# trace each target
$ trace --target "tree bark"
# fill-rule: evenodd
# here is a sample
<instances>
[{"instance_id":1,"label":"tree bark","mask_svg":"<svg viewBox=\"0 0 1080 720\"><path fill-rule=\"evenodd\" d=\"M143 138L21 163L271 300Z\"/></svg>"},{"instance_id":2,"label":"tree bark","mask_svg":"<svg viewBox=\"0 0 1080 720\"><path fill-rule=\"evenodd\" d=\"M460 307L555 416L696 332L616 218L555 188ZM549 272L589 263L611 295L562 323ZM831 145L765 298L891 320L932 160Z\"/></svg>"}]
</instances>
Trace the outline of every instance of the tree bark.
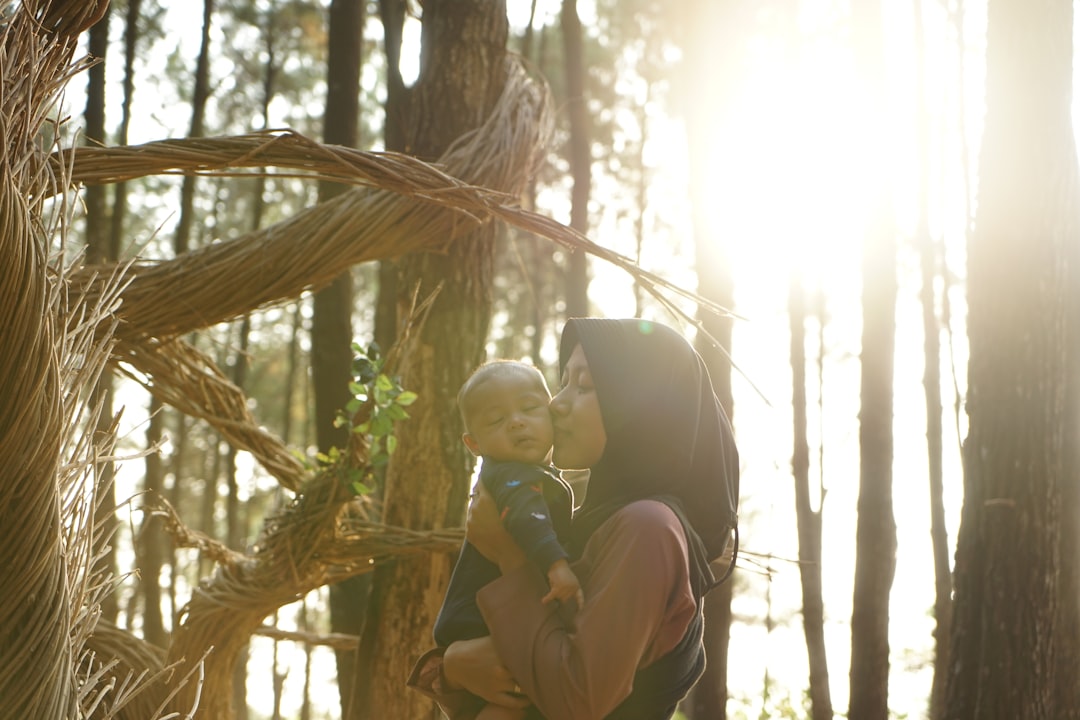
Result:
<instances>
[{"instance_id":1,"label":"tree bark","mask_svg":"<svg viewBox=\"0 0 1080 720\"><path fill-rule=\"evenodd\" d=\"M942 720L944 709L944 691L949 662L948 652L952 606L952 582L943 485L943 434L940 365L940 339L941 325L937 311L936 282L941 275L940 248L931 235L929 220L930 117L927 110L927 94L922 4L916 1L914 20L917 60L916 117L919 155L917 243L920 259L922 285L920 296L922 308L924 339L924 371L923 380L926 409L926 427L931 533L935 587L934 616L934 661L929 710L930 720Z\"/></svg>"},{"instance_id":2,"label":"tree bark","mask_svg":"<svg viewBox=\"0 0 1080 720\"><path fill-rule=\"evenodd\" d=\"M335 426L336 414L345 408L351 397L350 390L353 334L352 317L354 297L351 271L346 270L327 287L315 292L312 328L312 373L315 395L315 413L317 444L320 452L327 453L331 447L346 448L350 429ZM324 120L324 142L350 147L358 146L359 90L363 18L363 0L332 0L329 10L328 27L327 93ZM367 577L356 577L330 587L331 632L360 635L369 582ZM347 711L355 669L355 651L336 650L338 686L343 716ZM319 201L325 201L341 193L346 186L322 181L319 186Z\"/></svg>"},{"instance_id":3,"label":"tree bark","mask_svg":"<svg viewBox=\"0 0 1080 720\"><path fill-rule=\"evenodd\" d=\"M563 0L560 18L562 32L569 126L569 162L573 181L570 226L584 235L588 235L589 221L589 203L591 192L591 133L585 91L585 71L582 27L578 14L576 0ZM566 317L583 317L589 315L588 288L589 284L587 255L581 251L567 253L566 298Z\"/></svg>"},{"instance_id":4,"label":"tree bark","mask_svg":"<svg viewBox=\"0 0 1080 720\"><path fill-rule=\"evenodd\" d=\"M436 528L462 524L472 461L461 442L455 402L456 391L472 369L481 362L490 318L494 227L487 225L450 244L445 255L415 254L401 259L402 292L398 306L406 305L417 287L422 298L441 283L443 288L425 323L404 354L401 370L402 385L420 396L410 410L411 418L400 425L398 449L385 479L383 522L410 528ZM488 0L430 0L424 4L420 76L413 90L408 147L422 159L436 159L460 134L480 126L497 101L505 81L505 47L508 29L504 2ZM347 718L438 718L438 710L423 695L403 692L403 682L419 654L432 643L431 629L449 577L450 557L435 555L427 558L405 559L376 569L357 670L356 699Z\"/></svg>"},{"instance_id":5,"label":"tree bark","mask_svg":"<svg viewBox=\"0 0 1080 720\"><path fill-rule=\"evenodd\" d=\"M805 348L807 311L801 273L795 271L790 281L788 309L791 333L790 352L793 387L792 403L793 415L793 445L792 464L795 492L799 566L802 595L803 626L808 656L811 720L831 720L833 715L824 629L824 607L822 586L822 502L824 498L819 496L818 511L812 508L809 472L809 445L807 437L807 403L806 382L807 368Z\"/></svg>"},{"instance_id":6,"label":"tree bark","mask_svg":"<svg viewBox=\"0 0 1080 720\"><path fill-rule=\"evenodd\" d=\"M895 326L896 268L895 225L892 217L888 163L883 148L888 147L882 133L868 133L872 140L861 151L865 159L863 170L868 187L867 222L863 241L862 280L863 321L861 362L860 455L859 497L857 502L856 561L851 630L849 717L869 720L887 720L889 669L889 599L895 570L896 534L892 497L893 429L893 359ZM871 127L887 128L886 118L883 28L880 0L860 0L852 4L856 61L860 67L865 121Z\"/></svg>"},{"instance_id":7,"label":"tree bark","mask_svg":"<svg viewBox=\"0 0 1080 720\"><path fill-rule=\"evenodd\" d=\"M1076 667L1064 663L1076 658L1075 626L1061 614L1062 591L1075 583L1076 558L1060 555L1075 516L1075 477L1068 476L1075 439L1064 432L1076 426L1068 414L1067 260L1080 232L1080 192L1071 119L1073 3L1067 1L1033 4L1009 0L990 0L987 19L986 119L980 160L976 222L969 253L969 331L968 399L969 431L964 445L965 491L956 555L954 607L946 701L946 718L991 720L1072 717L1077 705L1062 698L1058 682L1073 684L1067 695L1075 694Z\"/></svg>"},{"instance_id":8,"label":"tree bark","mask_svg":"<svg viewBox=\"0 0 1080 720\"><path fill-rule=\"evenodd\" d=\"M729 238L716 206L723 200L711 193L713 173L719 172L713 161L726 154L728 138L723 129L729 118L728 110L735 80L738 17L733 3L702 0L694 3L686 16L679 17L685 57L682 75L686 83L676 88L686 128L690 168L689 181L698 293L726 308L734 307L734 280L727 245ZM736 569L731 578L706 596L705 613L705 642L707 665L704 674L684 704L690 720L724 720L728 695L728 653L732 618L731 601L739 573ZM720 347L699 334L697 347L708 367L715 391L729 418L734 422L734 405L731 381L732 319L707 312L698 315L702 326ZM707 83L695 83L690 80L703 67L715 68Z\"/></svg>"}]
</instances>

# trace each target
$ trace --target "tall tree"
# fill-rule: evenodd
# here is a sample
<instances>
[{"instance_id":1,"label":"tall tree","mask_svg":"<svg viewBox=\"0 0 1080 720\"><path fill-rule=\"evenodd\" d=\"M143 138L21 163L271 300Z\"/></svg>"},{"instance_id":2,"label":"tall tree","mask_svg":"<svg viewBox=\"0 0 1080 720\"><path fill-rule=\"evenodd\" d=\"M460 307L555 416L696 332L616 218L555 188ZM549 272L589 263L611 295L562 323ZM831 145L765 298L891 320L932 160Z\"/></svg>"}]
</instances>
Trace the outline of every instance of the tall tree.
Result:
<instances>
[{"instance_id":1,"label":"tall tree","mask_svg":"<svg viewBox=\"0 0 1080 720\"><path fill-rule=\"evenodd\" d=\"M120 146L127 145L131 118L131 106L134 93L135 61L139 40L139 18L142 4L141 0L128 0L125 14L124 37L124 60L122 85L121 116L116 135L116 144ZM125 219L127 212L127 182L119 182L114 185L114 193L111 217L109 246L113 257L119 258L122 237L125 230Z\"/></svg>"},{"instance_id":2,"label":"tall tree","mask_svg":"<svg viewBox=\"0 0 1080 720\"><path fill-rule=\"evenodd\" d=\"M674 19L685 58L676 100L686 128L689 164L689 190L698 287L699 294L727 308L734 308L734 280L728 252L729 234L722 224L714 189L718 165L716 158L723 158L730 150L729 139L723 128L729 123L731 102L737 85L739 4L736 0L696 0L680 6L682 12ZM728 693L728 656L733 588L738 576L737 570L731 579L709 593L705 606L705 640L707 663L705 674L692 692L686 707L692 720L721 720L726 717ZM700 319L702 326L720 347L699 338L697 346L707 364L717 395L730 419L735 420L731 380L732 318L706 313ZM701 77L708 67L709 79Z\"/></svg>"},{"instance_id":3,"label":"tall tree","mask_svg":"<svg viewBox=\"0 0 1080 720\"><path fill-rule=\"evenodd\" d=\"M389 524L415 528L458 526L462 523L472 461L461 442L455 402L458 387L481 360L490 318L494 228L489 224L449 244L446 254L409 255L401 260L402 305L407 304L415 288L424 296L441 284L443 289L401 363L402 384L421 397L409 410L413 418L402 424L398 448L385 479L383 521ZM496 104L506 79L505 48L508 32L505 4L500 0L430 0L424 3L420 73L412 92L407 146L422 159L437 159L459 136L480 126ZM449 578L450 559L442 555L426 558L406 559L376 568L357 670L356 701L346 717L436 718L438 712L430 701L415 693L402 695L402 682L422 648L428 647L439 600Z\"/></svg>"},{"instance_id":4,"label":"tall tree","mask_svg":"<svg viewBox=\"0 0 1080 720\"><path fill-rule=\"evenodd\" d=\"M589 202L591 194L591 134L585 86L585 69L583 31L577 9L577 0L563 0L560 17L563 42L565 76L569 125L569 162L573 182L572 189L570 226L587 235L589 224ZM589 314L588 288L589 282L587 256L581 251L568 254L566 282L566 317L583 317Z\"/></svg>"},{"instance_id":5,"label":"tall tree","mask_svg":"<svg viewBox=\"0 0 1080 720\"><path fill-rule=\"evenodd\" d=\"M144 637L155 646L167 647L168 636L161 610L161 595L160 576L165 559L169 552L170 542L163 529L160 518L147 514L140 535L140 566L142 573L140 585L144 600ZM200 137L204 134L206 106L209 96L210 35L213 20L214 0L204 0L202 14L201 41L194 74L189 136ZM195 180L194 176L187 176L182 180L179 215L173 238L173 251L178 256L189 251L195 212L194 204ZM156 450L147 456L144 484L146 490L150 495L165 493L164 464ZM147 438L148 446L157 447L163 441L166 413L164 405L156 397L151 399ZM174 482L182 475L184 418L178 417L177 449L173 457Z\"/></svg>"},{"instance_id":6,"label":"tall tree","mask_svg":"<svg viewBox=\"0 0 1080 720\"><path fill-rule=\"evenodd\" d=\"M1067 403L1069 342L1066 308L1070 250L1080 239L1080 191L1071 116L1073 4L1064 0L1035 4L1011 0L990 0L987 18L986 115L979 166L978 202L968 264L969 339L968 398L969 431L964 446L964 497L954 571L955 593L945 717L994 720L1075 717L1076 666L1078 639L1075 624L1062 616L1062 590L1075 588L1076 557L1062 558L1063 539L1075 532L1076 508L1076 466L1071 459L1075 438L1064 433L1076 426ZM1064 694L1058 684L1072 684Z\"/></svg>"},{"instance_id":7,"label":"tall tree","mask_svg":"<svg viewBox=\"0 0 1080 720\"><path fill-rule=\"evenodd\" d=\"M801 272L795 270L790 281L788 309L790 326L790 360L792 372L793 449L792 468L795 490L799 567L802 596L803 625L808 657L811 712L812 720L832 720L833 711L829 681L824 626L824 607L822 589L822 488L818 487L818 510L813 509L810 480L806 379L807 375L805 324L808 316Z\"/></svg>"},{"instance_id":8,"label":"tall tree","mask_svg":"<svg viewBox=\"0 0 1080 720\"><path fill-rule=\"evenodd\" d=\"M940 365L940 322L938 316L936 286L940 273L940 247L931 234L929 220L930 116L928 110L924 24L922 1L913 2L917 68L916 103L918 169L916 243L920 257L921 283L920 301L922 306L924 340L924 369L923 380L926 410L926 430L931 528L935 591L934 612L935 623L934 636L935 658L929 708L930 720L939 720L943 717L945 681L949 665L948 654L952 598L952 582L944 498L943 457L943 434Z\"/></svg>"},{"instance_id":9,"label":"tall tree","mask_svg":"<svg viewBox=\"0 0 1080 720\"><path fill-rule=\"evenodd\" d=\"M317 444L320 452L327 453L331 447L345 448L348 437L348 427L336 427L335 418L350 400L349 383L351 379L353 290L352 274L346 271L325 288L315 293L312 323L312 376L314 387ZM328 30L327 91L324 121L324 141L354 148L358 143L359 111L359 92L364 0L332 0L329 7ZM331 628L335 632L359 635L363 624L363 612L369 583L365 576L348 580L330 587ZM355 673L355 652L337 649L338 686L344 716L352 692L351 687ZM339 184L324 182L319 185L319 201L326 201L339 194L345 187Z\"/></svg>"},{"instance_id":10,"label":"tall tree","mask_svg":"<svg viewBox=\"0 0 1080 720\"><path fill-rule=\"evenodd\" d=\"M851 625L849 716L869 720L886 720L888 713L889 642L889 599L895 570L896 532L892 498L893 430L893 358L895 327L896 271L895 225L890 207L891 192L888 180L886 90L883 23L880 0L858 0L852 3L853 39L864 105L862 122L868 129L866 146L860 149L868 197L862 249L862 321L859 497L857 503L856 562Z\"/></svg>"},{"instance_id":11,"label":"tall tree","mask_svg":"<svg viewBox=\"0 0 1080 720\"><path fill-rule=\"evenodd\" d=\"M409 113L410 89L405 85L401 70L401 55L406 14L406 0L379 0L380 16L384 31L384 45L387 63L387 82L385 108L384 141L387 151L408 152L406 130ZM397 334L398 269L395 261L389 259L378 262L378 295L376 301L374 339L382 348L390 348Z\"/></svg>"}]
</instances>

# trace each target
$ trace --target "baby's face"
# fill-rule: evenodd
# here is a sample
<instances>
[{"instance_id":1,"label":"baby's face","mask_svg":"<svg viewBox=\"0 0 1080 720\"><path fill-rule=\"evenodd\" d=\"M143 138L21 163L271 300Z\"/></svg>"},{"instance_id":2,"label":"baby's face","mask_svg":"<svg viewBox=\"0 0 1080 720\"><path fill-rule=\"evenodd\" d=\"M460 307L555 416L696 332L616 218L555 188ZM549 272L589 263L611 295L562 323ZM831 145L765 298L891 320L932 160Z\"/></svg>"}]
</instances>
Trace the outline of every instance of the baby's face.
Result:
<instances>
[{"instance_id":1,"label":"baby's face","mask_svg":"<svg viewBox=\"0 0 1080 720\"><path fill-rule=\"evenodd\" d=\"M525 372L506 372L496 374L471 391L466 408L469 430L466 436L466 443L475 453L495 460L542 464L547 462L552 447L553 431L548 406L550 395L539 377Z\"/></svg>"}]
</instances>

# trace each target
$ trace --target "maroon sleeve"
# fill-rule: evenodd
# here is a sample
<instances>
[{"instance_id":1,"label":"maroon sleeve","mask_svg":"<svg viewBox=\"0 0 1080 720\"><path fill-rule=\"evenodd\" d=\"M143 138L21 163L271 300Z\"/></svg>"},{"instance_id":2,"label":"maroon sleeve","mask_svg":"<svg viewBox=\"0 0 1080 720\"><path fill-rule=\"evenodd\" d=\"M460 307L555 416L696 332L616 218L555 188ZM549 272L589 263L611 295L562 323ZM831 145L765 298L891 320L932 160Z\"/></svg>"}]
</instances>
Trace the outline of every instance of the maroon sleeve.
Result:
<instances>
[{"instance_id":1,"label":"maroon sleeve","mask_svg":"<svg viewBox=\"0 0 1080 720\"><path fill-rule=\"evenodd\" d=\"M631 692L634 673L672 649L682 637L697 610L688 577L688 554L684 532L676 516L665 504L655 501L639 501L622 508L596 531L573 568L582 579L586 604L568 621L539 602L547 588L542 575L528 563L484 587L477 595L478 604L488 625L500 657L519 684L546 718L595 720L608 714Z\"/></svg>"},{"instance_id":2,"label":"maroon sleeve","mask_svg":"<svg viewBox=\"0 0 1080 720\"><path fill-rule=\"evenodd\" d=\"M416 663L407 681L407 686L436 701L445 715L451 720L472 720L484 702L464 690L452 691L444 691L444 681L442 673L442 664L445 648L435 648L422 655Z\"/></svg>"}]
</instances>

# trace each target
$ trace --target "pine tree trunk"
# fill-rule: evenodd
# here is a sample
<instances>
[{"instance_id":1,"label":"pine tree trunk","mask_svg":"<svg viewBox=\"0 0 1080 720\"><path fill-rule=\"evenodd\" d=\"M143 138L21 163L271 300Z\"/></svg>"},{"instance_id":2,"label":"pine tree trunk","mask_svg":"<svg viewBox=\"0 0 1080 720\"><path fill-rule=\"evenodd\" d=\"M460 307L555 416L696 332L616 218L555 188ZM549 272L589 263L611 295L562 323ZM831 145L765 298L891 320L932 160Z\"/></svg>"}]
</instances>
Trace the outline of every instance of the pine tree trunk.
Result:
<instances>
[{"instance_id":1,"label":"pine tree trunk","mask_svg":"<svg viewBox=\"0 0 1080 720\"><path fill-rule=\"evenodd\" d=\"M931 234L929 224L929 118L927 110L927 95L922 5L915 2L915 38L917 57L917 118L919 157L918 216L916 239L920 256L922 283L920 298L923 315L924 345L924 373L923 380L926 409L926 424L931 532L935 585L934 669L929 706L930 720L942 720L944 709L944 690L949 661L948 655L952 598L952 582L943 487L943 435L940 366L940 322L937 314L935 285L939 277L940 251Z\"/></svg>"},{"instance_id":2,"label":"pine tree trunk","mask_svg":"<svg viewBox=\"0 0 1080 720\"><path fill-rule=\"evenodd\" d=\"M1076 627L1059 606L1064 590L1074 590L1076 557L1062 558L1062 547L1071 547L1076 497L1072 450L1077 442L1065 432L1076 427L1068 402L1067 260L1080 237L1080 193L1071 120L1073 3L1027 3L1016 0L990 0L987 19L986 119L979 168L979 197L968 266L969 334L968 398L969 432L964 446L965 492L956 554L954 606L945 717L952 719L1017 720L1070 717L1075 713L1076 653ZM1057 683L1073 684L1063 699Z\"/></svg>"},{"instance_id":3,"label":"pine tree trunk","mask_svg":"<svg viewBox=\"0 0 1080 720\"><path fill-rule=\"evenodd\" d=\"M588 205L591 193L591 136L584 80L585 72L582 28L577 9L577 0L563 0L560 17L563 40L565 74L569 123L569 161L573 183L570 226L584 235L588 235L589 223ZM566 317L583 317L589 315L588 287L589 283L587 257L581 250L567 254L566 305Z\"/></svg>"},{"instance_id":4,"label":"pine tree trunk","mask_svg":"<svg viewBox=\"0 0 1080 720\"><path fill-rule=\"evenodd\" d=\"M345 272L325 288L315 293L312 332L312 374L314 385L317 446L324 454L332 447L344 448L348 441L348 427L335 427L336 416L350 400L353 331L352 327L353 285L351 272ZM359 83L361 59L361 36L363 24L363 0L332 0L329 11L328 28L327 94L324 118L324 141L354 148L358 144L359 104ZM330 586L331 632L360 635L369 583L368 576L359 576ZM338 686L343 716L352 693L352 682L355 675L355 651L336 650ZM325 201L345 190L343 185L323 182L319 187L319 201Z\"/></svg>"},{"instance_id":5,"label":"pine tree trunk","mask_svg":"<svg viewBox=\"0 0 1080 720\"><path fill-rule=\"evenodd\" d=\"M684 78L693 76L691 68L713 67L708 84L681 85L677 88L684 115L690 164L689 185L699 294L727 308L734 308L734 281L728 249L729 236L722 224L723 212L718 212L718 203L724 201L712 193L716 157L725 155L728 139L723 129L728 119L727 105L733 92L737 18L733 3L714 0L698 0L680 21L684 23ZM707 595L705 607L705 643L707 662L705 673L684 704L690 720L722 720L727 717L729 650L732 616L731 601L740 573L736 569L730 579ZM705 312L698 318L719 347L699 334L696 345L707 365L716 394L730 420L735 421L731 381L732 319Z\"/></svg>"},{"instance_id":6,"label":"pine tree trunk","mask_svg":"<svg viewBox=\"0 0 1080 720\"><path fill-rule=\"evenodd\" d=\"M416 286L423 298L441 282L444 286L423 328L408 346L399 369L404 387L419 393L419 399L410 409L411 419L400 424L398 449L385 480L383 519L388 524L416 528L460 526L463 521L472 460L461 443L455 395L468 373L482 360L492 301L493 228L489 225L453 242L445 255L413 255L402 258L402 306L408 302ZM428 0L424 5L420 76L413 90L408 146L419 157L433 160L461 134L480 125L498 99L505 80L505 47L508 29L504 2L489 0ZM422 695L403 691L403 682L419 654L432 644L431 630L449 575L451 558L443 556L403 559L376 568L357 670L357 700L347 717L353 719L388 717L405 719L438 718L438 710Z\"/></svg>"},{"instance_id":7,"label":"pine tree trunk","mask_svg":"<svg viewBox=\"0 0 1080 720\"><path fill-rule=\"evenodd\" d=\"M818 511L813 510L809 475L809 445L807 437L807 411L805 335L807 312L801 274L796 271L792 276L789 289L790 353L793 387L792 403L793 415L793 444L792 467L795 489L799 566L802 595L802 616L808 656L809 673L810 717L814 720L831 720L833 713L829 680L824 629L824 608L822 588L822 519L820 502Z\"/></svg>"},{"instance_id":8,"label":"pine tree trunk","mask_svg":"<svg viewBox=\"0 0 1080 720\"><path fill-rule=\"evenodd\" d=\"M888 720L889 643L889 599L895 570L896 534L892 497L893 431L893 359L896 293L895 228L890 207L891 197L883 133L869 133L873 144L861 149L866 160L863 170L868 188L867 221L863 242L862 283L863 322L861 363L860 454L859 496L857 505L856 560L851 629L849 716L863 720ZM856 63L861 67L866 125L885 129L885 84L883 31L880 0L859 0L852 4Z\"/></svg>"}]
</instances>

